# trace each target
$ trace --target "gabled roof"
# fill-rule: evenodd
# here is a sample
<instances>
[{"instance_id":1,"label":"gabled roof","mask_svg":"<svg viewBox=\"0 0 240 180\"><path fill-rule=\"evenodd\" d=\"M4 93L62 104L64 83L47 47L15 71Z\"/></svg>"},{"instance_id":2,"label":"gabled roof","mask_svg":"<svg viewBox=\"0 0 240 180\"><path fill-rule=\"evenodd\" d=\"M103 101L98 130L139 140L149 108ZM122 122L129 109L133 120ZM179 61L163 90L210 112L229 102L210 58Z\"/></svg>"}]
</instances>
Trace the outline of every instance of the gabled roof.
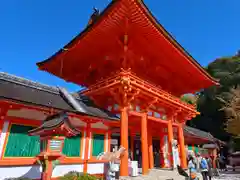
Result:
<instances>
[{"instance_id":1,"label":"gabled roof","mask_svg":"<svg viewBox=\"0 0 240 180\"><path fill-rule=\"evenodd\" d=\"M103 59L107 56L104 51L103 45L110 53L110 49L114 55L110 54L114 60L115 64L117 60L116 54L120 54L121 47L116 44L121 44L121 39L124 34L124 23L122 23L126 13L130 13L130 18L129 29L133 29L134 34L139 34L138 38L129 36L129 43L135 41L135 46L138 46L138 49L131 49L132 59L138 59L138 71L141 71L140 65L145 63L139 62L141 54L140 52L149 49L149 41L151 41L151 48L155 47L154 54L150 51L146 54L147 58L152 60L150 65L158 61L159 69L154 74L152 69L147 76L147 71L139 72L142 75L146 75L148 81L157 81L155 83L161 86L174 94L182 94L195 91L214 85L218 84L216 80L211 77L197 62L164 28L156 19L141 0L113 0L100 15L95 22L90 25L85 29L70 42L55 54L46 60L38 63L37 64L40 69L47 71L68 81L85 86L88 86L96 81L91 80L95 78L100 78L98 73L92 69L95 74L94 78L92 74L89 78L86 74L89 73L88 67L101 69L99 64L94 64L93 60L98 59L98 63L103 63ZM164 87L167 83L162 81L172 77L174 73L175 80L179 78L183 81L178 83L176 82L172 82L174 87ZM69 71L77 61L84 68L80 71ZM106 71L110 71L119 66L118 64L106 69L104 75L107 76ZM176 73L179 73L179 67L183 67L186 69L181 69L183 75L182 80ZM139 42L135 39L144 39L144 34L150 39ZM186 82L186 80L190 82L184 86L182 86L182 82ZM192 76L192 81L184 76ZM132 20L136 20L135 24L131 26ZM148 33L141 34L141 31L147 31ZM165 77L158 77L164 73ZM63 74L62 71L63 70L68 73ZM148 43L141 47L141 44ZM73 77L68 77L70 73ZM178 88L179 88L178 92L174 92ZM114 47L119 50L113 50ZM176 67L170 67L176 64ZM74 50L74 54L70 53ZM152 68L157 65L155 63ZM130 68L134 70L134 66ZM167 71L165 75L164 69ZM172 61L170 66L169 61ZM171 72L167 69L170 68ZM167 53L168 57L165 56Z\"/></svg>"},{"instance_id":2,"label":"gabled roof","mask_svg":"<svg viewBox=\"0 0 240 180\"><path fill-rule=\"evenodd\" d=\"M36 128L29 131L29 135L35 136L38 135L42 136L46 136L51 134L53 136L63 136L63 135L68 137L69 136L75 136L81 133L80 132L76 127L75 128L72 124L66 112L60 112L60 113L50 116L49 116L43 121L42 125Z\"/></svg>"},{"instance_id":3,"label":"gabled roof","mask_svg":"<svg viewBox=\"0 0 240 180\"><path fill-rule=\"evenodd\" d=\"M95 103L91 99L86 96L82 95L74 95L76 100L83 109L85 109L85 112L77 112L67 100L63 97L61 95L58 88L42 84L36 82L12 75L0 71L0 100L8 100L13 101L40 106L43 106L71 112L80 113L84 115L94 116L100 118L114 120L118 120L119 118L113 114L108 111L101 108L95 105Z\"/></svg>"},{"instance_id":4,"label":"gabled roof","mask_svg":"<svg viewBox=\"0 0 240 180\"><path fill-rule=\"evenodd\" d=\"M214 143L218 143L222 145L226 145L224 144L226 143L216 138L209 133L196 128L194 128L189 126L185 126L184 128L184 132L186 136L189 135L193 137L204 139L210 142Z\"/></svg>"},{"instance_id":5,"label":"gabled roof","mask_svg":"<svg viewBox=\"0 0 240 180\"><path fill-rule=\"evenodd\" d=\"M186 134L190 134L190 135L205 139L210 141L213 142L215 141L215 139L211 134L201 130L188 126L186 126L185 125L184 130Z\"/></svg>"}]
</instances>

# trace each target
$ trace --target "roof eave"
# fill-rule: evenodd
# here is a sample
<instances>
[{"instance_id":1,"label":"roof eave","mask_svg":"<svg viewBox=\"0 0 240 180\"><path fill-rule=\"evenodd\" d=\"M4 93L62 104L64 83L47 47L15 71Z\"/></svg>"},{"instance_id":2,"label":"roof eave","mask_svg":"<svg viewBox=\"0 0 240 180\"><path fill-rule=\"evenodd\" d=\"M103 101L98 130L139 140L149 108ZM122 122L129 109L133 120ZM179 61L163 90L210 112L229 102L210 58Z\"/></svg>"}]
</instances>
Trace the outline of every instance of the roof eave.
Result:
<instances>
[{"instance_id":1,"label":"roof eave","mask_svg":"<svg viewBox=\"0 0 240 180\"><path fill-rule=\"evenodd\" d=\"M62 48L50 57L42 61L36 63L36 64L40 70L44 70L44 68L43 66L57 56L65 51L65 49L68 49L71 45L75 43L75 41L82 39L85 35L100 23L105 15L106 14L110 11L112 7L120 1L111 1L108 5L100 14L97 20L93 23L89 25L81 32L76 36L68 43Z\"/></svg>"},{"instance_id":2,"label":"roof eave","mask_svg":"<svg viewBox=\"0 0 240 180\"><path fill-rule=\"evenodd\" d=\"M219 85L219 81L208 74L204 68L186 51L184 47L182 47L172 35L163 27L151 12L144 2L141 0L142 1L137 1L143 6L140 6L147 16L151 21L156 28L163 33L168 40L173 43L174 46L189 59L192 63L198 67L201 72L205 75L212 81L213 85Z\"/></svg>"},{"instance_id":3,"label":"roof eave","mask_svg":"<svg viewBox=\"0 0 240 180\"><path fill-rule=\"evenodd\" d=\"M143 10L145 14L152 23L159 31L163 33L166 38L185 56L189 59L191 63L197 67L207 78L211 81L212 85L219 85L219 83L217 79L215 79L209 75L203 67L189 54L176 40L158 21L153 15L146 5L142 0L138 0L140 1L137 1L140 6L139 7ZM65 52L65 49L67 49L78 40L82 39L86 34L99 24L107 13L116 5L121 1L119 1L115 0L110 2L106 8L101 12L96 22L88 26L80 33L66 45L61 49L58 51L53 55L47 59L43 61L37 63L37 65L40 70L43 70L48 69L44 67L45 64L52 60L57 56L60 54Z\"/></svg>"}]
</instances>

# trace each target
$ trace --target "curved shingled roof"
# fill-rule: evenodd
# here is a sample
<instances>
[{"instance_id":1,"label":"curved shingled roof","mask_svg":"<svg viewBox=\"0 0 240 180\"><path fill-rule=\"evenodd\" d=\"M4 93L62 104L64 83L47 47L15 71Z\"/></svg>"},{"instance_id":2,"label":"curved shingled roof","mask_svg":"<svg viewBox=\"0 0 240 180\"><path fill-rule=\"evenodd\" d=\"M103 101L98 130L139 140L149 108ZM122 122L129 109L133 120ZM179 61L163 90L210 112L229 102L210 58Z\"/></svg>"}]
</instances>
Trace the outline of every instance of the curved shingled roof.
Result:
<instances>
[{"instance_id":1,"label":"curved shingled roof","mask_svg":"<svg viewBox=\"0 0 240 180\"><path fill-rule=\"evenodd\" d=\"M151 12L144 3L143 1L139 0L132 1L133 2L140 8L144 15L148 18L151 23L159 32L163 34L166 39L184 56L185 56L187 61L191 64L198 69L201 74L206 77L206 83L208 80L208 86L213 85L217 85L218 83L216 79L212 78L190 54L177 42L157 20L152 14ZM37 63L38 67L43 70L45 70L55 75L60 76L62 76L55 72L53 72L52 68L46 67L45 67L49 62L53 60L58 56L65 53L70 48L71 50L71 47L76 45L81 40L99 24L107 17L108 13L110 13L116 6L121 3L131 1L129 0L113 0L103 11L99 16L96 21L88 26L79 34L65 46L52 56L49 58L41 62ZM69 81L77 83L73 81L69 79ZM199 88L199 86L197 90L201 90Z\"/></svg>"},{"instance_id":2,"label":"curved shingled roof","mask_svg":"<svg viewBox=\"0 0 240 180\"><path fill-rule=\"evenodd\" d=\"M108 111L97 106L95 104L90 98L83 95L74 95L75 99L79 104L81 106L85 109L85 112L77 112L67 100L63 97L61 95L58 88L42 84L29 80L19 77L2 72L0 72L0 99L8 100L40 106L43 106L71 112L80 113L84 115L94 116L100 118L114 120L119 120L119 118L113 114Z\"/></svg>"}]
</instances>

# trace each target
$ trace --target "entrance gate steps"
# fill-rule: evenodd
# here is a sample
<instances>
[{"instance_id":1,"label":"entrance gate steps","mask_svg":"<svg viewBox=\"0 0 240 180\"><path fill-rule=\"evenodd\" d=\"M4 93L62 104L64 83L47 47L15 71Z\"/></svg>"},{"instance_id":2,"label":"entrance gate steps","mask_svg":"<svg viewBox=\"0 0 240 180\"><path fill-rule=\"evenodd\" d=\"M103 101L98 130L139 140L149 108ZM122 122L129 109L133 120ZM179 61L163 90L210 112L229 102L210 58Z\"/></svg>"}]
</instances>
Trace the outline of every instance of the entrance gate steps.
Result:
<instances>
[{"instance_id":1,"label":"entrance gate steps","mask_svg":"<svg viewBox=\"0 0 240 180\"><path fill-rule=\"evenodd\" d=\"M185 177L182 176L178 174L177 170L161 169L151 169L148 175L141 175L140 173L138 177L120 177L120 180L185 180ZM138 171L141 172L141 171L142 170Z\"/></svg>"}]
</instances>

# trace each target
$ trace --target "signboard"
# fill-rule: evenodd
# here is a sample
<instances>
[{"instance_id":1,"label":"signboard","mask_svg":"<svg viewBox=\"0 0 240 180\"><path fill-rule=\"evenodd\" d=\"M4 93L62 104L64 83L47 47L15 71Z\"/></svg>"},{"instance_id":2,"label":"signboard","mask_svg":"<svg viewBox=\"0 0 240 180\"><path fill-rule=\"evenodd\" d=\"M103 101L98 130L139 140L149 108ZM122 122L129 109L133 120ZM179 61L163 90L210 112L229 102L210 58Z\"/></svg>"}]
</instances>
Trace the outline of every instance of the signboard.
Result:
<instances>
[{"instance_id":1,"label":"signboard","mask_svg":"<svg viewBox=\"0 0 240 180\"><path fill-rule=\"evenodd\" d=\"M111 139L111 145L118 145L118 140L116 139Z\"/></svg>"},{"instance_id":2,"label":"signboard","mask_svg":"<svg viewBox=\"0 0 240 180\"><path fill-rule=\"evenodd\" d=\"M51 140L50 143L50 149L54 151L60 151L61 147L61 145L62 141L58 140Z\"/></svg>"},{"instance_id":3,"label":"signboard","mask_svg":"<svg viewBox=\"0 0 240 180\"><path fill-rule=\"evenodd\" d=\"M213 149L217 148L217 145L215 144L205 144L204 143L203 148L209 149Z\"/></svg>"}]
</instances>

